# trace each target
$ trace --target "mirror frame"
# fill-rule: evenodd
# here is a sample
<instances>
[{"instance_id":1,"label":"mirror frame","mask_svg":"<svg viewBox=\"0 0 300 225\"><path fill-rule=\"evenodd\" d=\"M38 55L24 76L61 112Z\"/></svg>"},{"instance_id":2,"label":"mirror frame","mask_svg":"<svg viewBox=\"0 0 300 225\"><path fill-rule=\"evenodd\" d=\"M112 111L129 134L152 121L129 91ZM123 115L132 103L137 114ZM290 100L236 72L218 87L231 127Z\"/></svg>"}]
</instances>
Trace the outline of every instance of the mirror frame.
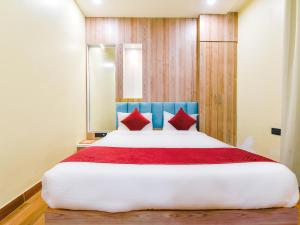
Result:
<instances>
[{"instance_id":1,"label":"mirror frame","mask_svg":"<svg viewBox=\"0 0 300 225\"><path fill-rule=\"evenodd\" d=\"M117 52L117 44L104 44L100 43L102 44L87 44L86 47L86 123L87 131L87 136L89 136L88 134L105 133L105 134L109 132L110 131L105 131L91 130L90 119L91 118L90 111L90 82L89 63L89 48L92 47L111 47L115 48L115 55ZM116 64L116 57L115 59L115 66Z\"/></svg>"}]
</instances>

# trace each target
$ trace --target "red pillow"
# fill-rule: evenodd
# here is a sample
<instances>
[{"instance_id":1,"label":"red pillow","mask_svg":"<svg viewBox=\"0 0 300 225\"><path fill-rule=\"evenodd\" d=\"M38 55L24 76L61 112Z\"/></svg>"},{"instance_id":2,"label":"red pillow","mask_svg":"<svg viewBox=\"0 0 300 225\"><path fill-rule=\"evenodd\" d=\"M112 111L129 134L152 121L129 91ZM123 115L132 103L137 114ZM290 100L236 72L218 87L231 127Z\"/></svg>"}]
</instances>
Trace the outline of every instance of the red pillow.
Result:
<instances>
[{"instance_id":1,"label":"red pillow","mask_svg":"<svg viewBox=\"0 0 300 225\"><path fill-rule=\"evenodd\" d=\"M175 116L171 118L168 122L172 125L178 130L189 130L189 129L192 125L196 123L196 120L192 117L190 116L186 113L184 111L181 107L180 109L176 114Z\"/></svg>"},{"instance_id":2,"label":"red pillow","mask_svg":"<svg viewBox=\"0 0 300 225\"><path fill-rule=\"evenodd\" d=\"M138 110L136 107L133 112L131 114L121 121L123 124L127 126L129 130L135 131L143 129L146 125L150 123L150 121L143 116Z\"/></svg>"}]
</instances>

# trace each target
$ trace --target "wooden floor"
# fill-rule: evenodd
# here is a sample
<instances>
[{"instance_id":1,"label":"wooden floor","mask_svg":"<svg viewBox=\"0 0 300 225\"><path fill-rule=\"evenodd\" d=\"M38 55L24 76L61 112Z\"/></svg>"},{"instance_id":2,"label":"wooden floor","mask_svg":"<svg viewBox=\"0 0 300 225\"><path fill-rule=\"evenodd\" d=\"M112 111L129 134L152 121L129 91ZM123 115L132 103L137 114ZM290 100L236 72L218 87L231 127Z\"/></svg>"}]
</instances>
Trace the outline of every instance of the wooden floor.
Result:
<instances>
[{"instance_id":1,"label":"wooden floor","mask_svg":"<svg viewBox=\"0 0 300 225\"><path fill-rule=\"evenodd\" d=\"M27 201L12 213L3 220L0 223L0 225L43 225L45 224L44 219L44 214L47 208L46 204L42 199L39 191L37 194L36 194Z\"/></svg>"},{"instance_id":2,"label":"wooden floor","mask_svg":"<svg viewBox=\"0 0 300 225\"><path fill-rule=\"evenodd\" d=\"M39 192L22 205L10 215L0 222L0 225L45 225L44 214L47 208L47 206L40 196L40 192ZM297 206L298 210L298 214L299 216L300 210L300 204L299 202ZM298 225L300 225L300 218L298 217Z\"/></svg>"}]
</instances>

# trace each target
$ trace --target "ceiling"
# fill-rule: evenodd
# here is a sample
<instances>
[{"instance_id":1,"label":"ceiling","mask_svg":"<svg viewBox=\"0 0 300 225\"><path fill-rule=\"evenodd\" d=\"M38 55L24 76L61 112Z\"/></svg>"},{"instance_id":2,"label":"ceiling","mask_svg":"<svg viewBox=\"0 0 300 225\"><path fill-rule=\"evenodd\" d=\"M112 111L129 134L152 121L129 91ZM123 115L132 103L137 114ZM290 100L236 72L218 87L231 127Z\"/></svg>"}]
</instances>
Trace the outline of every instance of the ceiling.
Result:
<instances>
[{"instance_id":1,"label":"ceiling","mask_svg":"<svg viewBox=\"0 0 300 225\"><path fill-rule=\"evenodd\" d=\"M196 17L200 14L224 14L230 12L235 12L239 11L242 6L249 0L75 0L82 11L86 17ZM208 4L209 1L215 1L215 4Z\"/></svg>"}]
</instances>

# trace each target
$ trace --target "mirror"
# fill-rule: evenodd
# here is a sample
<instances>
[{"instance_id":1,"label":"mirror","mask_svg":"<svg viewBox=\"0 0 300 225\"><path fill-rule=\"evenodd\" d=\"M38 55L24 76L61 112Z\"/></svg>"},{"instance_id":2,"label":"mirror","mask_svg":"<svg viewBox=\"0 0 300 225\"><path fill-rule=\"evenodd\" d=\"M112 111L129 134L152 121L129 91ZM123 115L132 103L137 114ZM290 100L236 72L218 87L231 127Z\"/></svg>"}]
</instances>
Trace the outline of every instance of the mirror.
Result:
<instances>
[{"instance_id":1,"label":"mirror","mask_svg":"<svg viewBox=\"0 0 300 225\"><path fill-rule=\"evenodd\" d=\"M142 44L124 44L123 47L123 98L136 99L142 99L143 95L143 91L142 86L143 88L142 69Z\"/></svg>"},{"instance_id":2,"label":"mirror","mask_svg":"<svg viewBox=\"0 0 300 225\"><path fill-rule=\"evenodd\" d=\"M87 71L87 114L88 132L95 133L105 133L116 129L116 113L115 109L116 105L115 98L115 70L116 48L114 45L107 45L102 44L98 45L89 45L87 49L88 62Z\"/></svg>"}]
</instances>

